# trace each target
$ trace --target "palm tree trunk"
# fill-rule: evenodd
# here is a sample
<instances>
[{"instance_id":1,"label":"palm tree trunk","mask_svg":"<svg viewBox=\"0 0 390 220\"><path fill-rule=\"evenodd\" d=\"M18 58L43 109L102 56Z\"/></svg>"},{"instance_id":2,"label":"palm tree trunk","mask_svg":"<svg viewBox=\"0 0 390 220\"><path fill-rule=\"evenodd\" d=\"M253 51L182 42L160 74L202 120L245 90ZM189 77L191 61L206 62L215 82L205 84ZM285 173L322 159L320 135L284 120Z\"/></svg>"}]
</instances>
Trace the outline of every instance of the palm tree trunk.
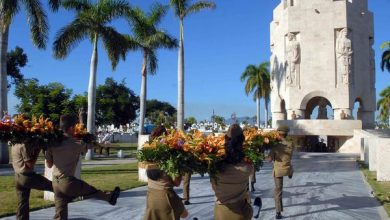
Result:
<instances>
[{"instance_id":1,"label":"palm tree trunk","mask_svg":"<svg viewBox=\"0 0 390 220\"><path fill-rule=\"evenodd\" d=\"M269 100L265 99L265 128L269 127L268 126L269 113L268 110L268 101Z\"/></svg>"},{"instance_id":2,"label":"palm tree trunk","mask_svg":"<svg viewBox=\"0 0 390 220\"><path fill-rule=\"evenodd\" d=\"M177 129L182 130L184 129L184 44L183 21L184 20L180 19L180 38L179 42L178 61L178 92L177 113Z\"/></svg>"},{"instance_id":3,"label":"palm tree trunk","mask_svg":"<svg viewBox=\"0 0 390 220\"><path fill-rule=\"evenodd\" d=\"M1 26L0 33L0 72L1 70L0 77L1 94L0 96L1 100L0 101L0 117L1 119L4 115L4 110L6 113L8 109L7 96L8 90L7 85L8 87L7 76L7 55L8 43L9 29L9 25L6 25L4 29L1 20L0 22L0 28ZM0 143L0 164L8 164L9 162L9 156L8 147L7 143Z\"/></svg>"},{"instance_id":4,"label":"palm tree trunk","mask_svg":"<svg viewBox=\"0 0 390 220\"><path fill-rule=\"evenodd\" d=\"M146 90L147 84L147 54L144 50L143 59L143 61L141 73L142 77L141 83L140 100L140 112L139 119L140 117L139 126L139 137L143 134L145 117L146 110L146 106L147 88Z\"/></svg>"},{"instance_id":5,"label":"palm tree trunk","mask_svg":"<svg viewBox=\"0 0 390 220\"><path fill-rule=\"evenodd\" d=\"M98 42L98 36L96 33L93 40L93 51L91 59L90 68L90 74L88 92L88 104L87 125L87 131L94 134L95 132L95 124L96 92L96 77L97 73L98 55L98 48L97 50ZM89 148L85 158L84 159L89 160L93 158L93 151Z\"/></svg>"},{"instance_id":6,"label":"palm tree trunk","mask_svg":"<svg viewBox=\"0 0 390 220\"><path fill-rule=\"evenodd\" d=\"M257 115L257 127L260 128L260 98L258 97L256 97L256 102L257 112L256 117Z\"/></svg>"}]
</instances>

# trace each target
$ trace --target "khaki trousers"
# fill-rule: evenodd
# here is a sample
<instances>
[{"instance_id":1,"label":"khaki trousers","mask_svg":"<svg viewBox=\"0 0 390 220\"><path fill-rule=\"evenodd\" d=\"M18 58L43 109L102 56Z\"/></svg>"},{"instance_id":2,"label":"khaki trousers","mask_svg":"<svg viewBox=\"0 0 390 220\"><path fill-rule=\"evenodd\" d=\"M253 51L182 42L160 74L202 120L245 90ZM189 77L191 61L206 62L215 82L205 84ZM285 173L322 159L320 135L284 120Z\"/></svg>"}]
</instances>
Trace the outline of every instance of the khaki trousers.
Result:
<instances>
[{"instance_id":1,"label":"khaki trousers","mask_svg":"<svg viewBox=\"0 0 390 220\"><path fill-rule=\"evenodd\" d=\"M275 204L276 212L282 212L283 210L282 194L283 188L283 177L274 177L275 187L274 194Z\"/></svg>"},{"instance_id":2,"label":"khaki trousers","mask_svg":"<svg viewBox=\"0 0 390 220\"><path fill-rule=\"evenodd\" d=\"M183 198L185 201L189 201L190 197L189 194L190 189L190 185L191 173L187 173L184 175L183 186Z\"/></svg>"},{"instance_id":3,"label":"khaki trousers","mask_svg":"<svg viewBox=\"0 0 390 220\"><path fill-rule=\"evenodd\" d=\"M27 173L23 174L19 173L15 173L15 185L18 202L17 206L16 215L16 220L29 220L29 200L31 189L35 189L45 191L53 191L52 182L44 177L33 172L31 173Z\"/></svg>"},{"instance_id":4,"label":"khaki trousers","mask_svg":"<svg viewBox=\"0 0 390 220\"><path fill-rule=\"evenodd\" d=\"M217 220L251 220L253 215L253 211L252 206L246 201L248 200L243 200L234 203L224 204L219 204L215 203L214 212L214 219Z\"/></svg>"},{"instance_id":5,"label":"khaki trousers","mask_svg":"<svg viewBox=\"0 0 390 220\"><path fill-rule=\"evenodd\" d=\"M81 196L85 199L93 198L109 202L111 198L111 193L105 193L88 184L85 182L74 177L65 177L63 178L53 178L53 185L55 196L55 210L56 208L54 219L57 220L68 220L68 203L74 199Z\"/></svg>"}]
</instances>

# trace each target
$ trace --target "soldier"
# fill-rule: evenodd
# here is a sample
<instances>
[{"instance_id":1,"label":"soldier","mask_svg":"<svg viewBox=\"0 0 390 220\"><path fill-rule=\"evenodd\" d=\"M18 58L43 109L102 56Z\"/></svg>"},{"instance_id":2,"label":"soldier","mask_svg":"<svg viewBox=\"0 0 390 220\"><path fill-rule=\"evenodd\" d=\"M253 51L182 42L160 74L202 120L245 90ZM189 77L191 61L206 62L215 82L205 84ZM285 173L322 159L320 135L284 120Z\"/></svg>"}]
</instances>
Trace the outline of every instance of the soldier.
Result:
<instances>
[{"instance_id":1,"label":"soldier","mask_svg":"<svg viewBox=\"0 0 390 220\"><path fill-rule=\"evenodd\" d=\"M179 186L181 181L181 177L174 178L174 180L164 172L160 170L158 166L154 164L149 164L146 166L146 170L148 178L148 188L146 210L144 220L178 220L181 218L185 218L188 216L188 212L185 208L180 198L173 189L174 186Z\"/></svg>"},{"instance_id":2,"label":"soldier","mask_svg":"<svg viewBox=\"0 0 390 220\"><path fill-rule=\"evenodd\" d=\"M191 204L189 200L190 196L189 197L190 191L190 185L191 173L187 173L184 175L183 186L183 197L184 203L185 205L189 205Z\"/></svg>"},{"instance_id":3,"label":"soldier","mask_svg":"<svg viewBox=\"0 0 390 220\"><path fill-rule=\"evenodd\" d=\"M242 145L245 138L242 130L238 124L233 124L229 129L225 137L225 146L226 156L224 160L224 171L217 173L216 177L211 179L212 188L215 193L216 203L215 201L214 216L214 220L248 220L252 219L253 211L252 207L250 204L250 198L248 190L248 178L252 175L254 167L243 160L245 156L243 150Z\"/></svg>"},{"instance_id":4,"label":"soldier","mask_svg":"<svg viewBox=\"0 0 390 220\"><path fill-rule=\"evenodd\" d=\"M115 187L114 191L110 193L105 193L88 184L85 182L74 177L75 170L81 154L82 152L86 152L86 147L72 137L75 123L74 118L68 115L63 115L60 119L60 126L64 133L64 139L62 143L57 146L53 146L49 148L46 154L46 163L49 168L53 167L53 187L55 195L55 205L56 211L54 219L59 220L68 220L68 203L72 201L75 198L82 196L85 198L94 198L106 201L111 205L115 205L120 193L120 187Z\"/></svg>"},{"instance_id":5,"label":"soldier","mask_svg":"<svg viewBox=\"0 0 390 220\"><path fill-rule=\"evenodd\" d=\"M29 144L17 144L12 147L12 163L15 174L15 183L16 191L18 202L16 213L16 220L29 220L29 198L31 189L34 189L48 191L53 191L52 182L42 176L35 173L34 170L34 166L37 160L40 151L39 147Z\"/></svg>"},{"instance_id":6,"label":"soldier","mask_svg":"<svg viewBox=\"0 0 390 220\"><path fill-rule=\"evenodd\" d=\"M282 142L272 148L268 156L268 161L274 161L273 176L274 176L275 186L274 194L276 213L276 219L281 219L283 216L280 214L283 210L282 196L283 186L283 176L287 176L292 179L293 172L293 168L291 163L292 155L294 147L292 142L286 140L289 129L288 127L280 127L276 130L278 130L282 137Z\"/></svg>"}]
</instances>

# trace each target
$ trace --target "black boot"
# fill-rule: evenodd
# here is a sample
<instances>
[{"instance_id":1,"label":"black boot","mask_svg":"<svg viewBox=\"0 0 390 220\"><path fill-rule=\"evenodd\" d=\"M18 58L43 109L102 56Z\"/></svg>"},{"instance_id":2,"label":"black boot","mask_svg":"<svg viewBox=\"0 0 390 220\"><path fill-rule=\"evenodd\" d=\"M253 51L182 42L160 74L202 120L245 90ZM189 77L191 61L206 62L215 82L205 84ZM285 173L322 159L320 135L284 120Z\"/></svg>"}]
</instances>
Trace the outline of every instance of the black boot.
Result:
<instances>
[{"instance_id":1,"label":"black boot","mask_svg":"<svg viewBox=\"0 0 390 220\"><path fill-rule=\"evenodd\" d=\"M282 219L283 217L281 214L281 212L277 212L276 215L276 219Z\"/></svg>"}]
</instances>

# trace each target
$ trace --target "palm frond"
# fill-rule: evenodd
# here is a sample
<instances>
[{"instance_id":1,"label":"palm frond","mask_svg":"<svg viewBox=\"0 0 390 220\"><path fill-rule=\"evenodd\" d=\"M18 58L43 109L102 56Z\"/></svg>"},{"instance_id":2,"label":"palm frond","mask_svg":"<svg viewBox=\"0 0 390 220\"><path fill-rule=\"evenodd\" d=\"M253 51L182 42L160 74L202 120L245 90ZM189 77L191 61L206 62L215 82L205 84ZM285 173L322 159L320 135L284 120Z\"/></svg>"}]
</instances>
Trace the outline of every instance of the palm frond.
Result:
<instances>
[{"instance_id":1,"label":"palm frond","mask_svg":"<svg viewBox=\"0 0 390 220\"><path fill-rule=\"evenodd\" d=\"M216 8L216 4L212 2L206 1L199 1L190 6L186 9L183 17L184 17L190 14L199 12L200 11L204 9L214 9Z\"/></svg>"},{"instance_id":2,"label":"palm frond","mask_svg":"<svg viewBox=\"0 0 390 220\"><path fill-rule=\"evenodd\" d=\"M89 26L88 25L77 18L77 19L61 29L57 32L53 46L54 57L58 59L62 59L66 58L71 50L75 47L83 40L89 36L90 32L91 31Z\"/></svg>"},{"instance_id":3,"label":"palm frond","mask_svg":"<svg viewBox=\"0 0 390 220\"><path fill-rule=\"evenodd\" d=\"M49 5L52 11L56 11L54 12L58 11L60 6L61 6L62 0L49 0Z\"/></svg>"},{"instance_id":4,"label":"palm frond","mask_svg":"<svg viewBox=\"0 0 390 220\"><path fill-rule=\"evenodd\" d=\"M171 6L174 10L176 16L182 19L184 16L185 12L188 7L188 1L186 0L170 0L170 4Z\"/></svg>"},{"instance_id":5,"label":"palm frond","mask_svg":"<svg viewBox=\"0 0 390 220\"><path fill-rule=\"evenodd\" d=\"M243 81L244 81L251 76L254 76L255 75L257 71L257 67L254 65L249 65L245 68L247 69L242 73L240 78L242 82Z\"/></svg>"},{"instance_id":6,"label":"palm frond","mask_svg":"<svg viewBox=\"0 0 390 220\"><path fill-rule=\"evenodd\" d=\"M142 46L137 40L137 39L129 35L123 35L127 43L126 47L127 49L127 51L134 50L138 50L142 48Z\"/></svg>"},{"instance_id":7,"label":"palm frond","mask_svg":"<svg viewBox=\"0 0 390 220\"><path fill-rule=\"evenodd\" d=\"M0 0L0 13L1 17L3 20L4 25L10 25L11 22L16 13L18 13L20 9L19 2L20 1L10 0Z\"/></svg>"},{"instance_id":8,"label":"palm frond","mask_svg":"<svg viewBox=\"0 0 390 220\"><path fill-rule=\"evenodd\" d=\"M103 41L103 44L110 60L112 65L112 68L114 71L121 57L123 61L125 58L127 50L127 45L128 43L126 39L123 35L119 33L112 27L102 27L99 31Z\"/></svg>"},{"instance_id":9,"label":"palm frond","mask_svg":"<svg viewBox=\"0 0 390 220\"><path fill-rule=\"evenodd\" d=\"M162 19L166 14L169 6L160 4L161 3L154 3L151 7L151 9L149 15L148 14L149 20L149 24L158 25L161 21Z\"/></svg>"},{"instance_id":10,"label":"palm frond","mask_svg":"<svg viewBox=\"0 0 390 220\"><path fill-rule=\"evenodd\" d=\"M387 50L383 52L381 60L381 65L380 63L382 71L386 70L385 69L389 72L390 72L390 48L388 49Z\"/></svg>"},{"instance_id":11,"label":"palm frond","mask_svg":"<svg viewBox=\"0 0 390 220\"><path fill-rule=\"evenodd\" d=\"M28 20L30 28L31 35L33 42L38 48L42 49L46 48L46 43L48 39L48 31L49 27L48 25L47 16L41 4L40 0L25 0L24 2L28 17Z\"/></svg>"},{"instance_id":12,"label":"palm frond","mask_svg":"<svg viewBox=\"0 0 390 220\"><path fill-rule=\"evenodd\" d=\"M146 41L145 45L146 45L151 48L157 48L174 49L178 47L178 42L175 38L164 32L159 30L154 34L153 34L146 39Z\"/></svg>"},{"instance_id":13,"label":"palm frond","mask_svg":"<svg viewBox=\"0 0 390 220\"><path fill-rule=\"evenodd\" d=\"M122 16L129 12L131 8L128 2L124 0L100 0L96 6L96 9L99 13L102 18L100 18L106 22L112 21L111 20Z\"/></svg>"},{"instance_id":14,"label":"palm frond","mask_svg":"<svg viewBox=\"0 0 390 220\"><path fill-rule=\"evenodd\" d=\"M154 75L156 73L158 66L158 59L156 54L154 50L147 50L148 61L147 66L149 74Z\"/></svg>"},{"instance_id":15,"label":"palm frond","mask_svg":"<svg viewBox=\"0 0 390 220\"><path fill-rule=\"evenodd\" d=\"M74 10L78 12L85 11L92 8L93 6L90 0L62 0L62 7L69 10Z\"/></svg>"},{"instance_id":16,"label":"palm frond","mask_svg":"<svg viewBox=\"0 0 390 220\"><path fill-rule=\"evenodd\" d=\"M134 34L141 39L146 37L148 32L149 32L150 26L148 22L148 20L145 14L141 8L137 7L133 8L127 13L127 18Z\"/></svg>"}]
</instances>

